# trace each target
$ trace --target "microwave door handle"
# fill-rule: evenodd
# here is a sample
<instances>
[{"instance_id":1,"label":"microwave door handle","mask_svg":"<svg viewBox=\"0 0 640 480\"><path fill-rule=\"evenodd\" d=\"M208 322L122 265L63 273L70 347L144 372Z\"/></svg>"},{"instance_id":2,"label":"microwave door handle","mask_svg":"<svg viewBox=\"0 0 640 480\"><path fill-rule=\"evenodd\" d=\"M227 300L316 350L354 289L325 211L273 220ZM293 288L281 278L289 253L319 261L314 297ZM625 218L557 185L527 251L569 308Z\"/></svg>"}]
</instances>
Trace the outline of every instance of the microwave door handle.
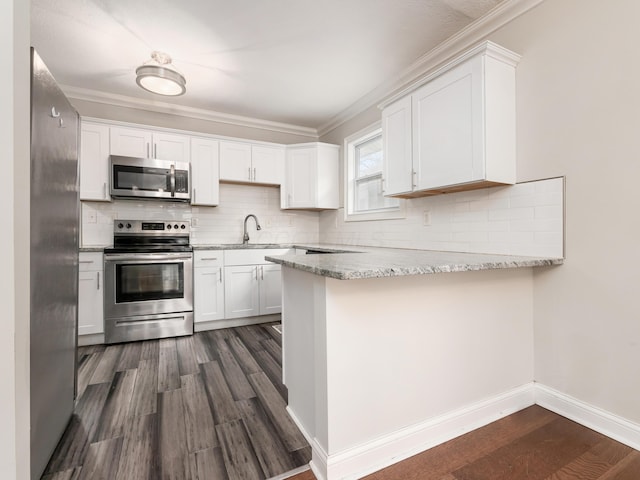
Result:
<instances>
[{"instance_id":1,"label":"microwave door handle","mask_svg":"<svg viewBox=\"0 0 640 480\"><path fill-rule=\"evenodd\" d=\"M170 168L171 173L170 174L171 197L175 197L175 189L176 185L175 176L175 166L172 164Z\"/></svg>"}]
</instances>

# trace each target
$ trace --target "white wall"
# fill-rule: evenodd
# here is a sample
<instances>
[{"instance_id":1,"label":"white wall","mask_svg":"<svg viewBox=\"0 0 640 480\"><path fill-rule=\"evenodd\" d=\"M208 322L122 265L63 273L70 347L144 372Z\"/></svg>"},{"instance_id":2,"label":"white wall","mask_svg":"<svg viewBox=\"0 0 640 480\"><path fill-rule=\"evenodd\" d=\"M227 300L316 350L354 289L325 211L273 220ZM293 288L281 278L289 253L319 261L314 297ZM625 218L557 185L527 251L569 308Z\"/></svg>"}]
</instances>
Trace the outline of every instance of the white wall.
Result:
<instances>
[{"instance_id":1,"label":"white wall","mask_svg":"<svg viewBox=\"0 0 640 480\"><path fill-rule=\"evenodd\" d=\"M3 173L3 187L0 191L0 203L3 208L3 224L5 228L0 238L0 247L3 253L3 273L0 277L0 304L2 308L2 333L0 343L0 479L30 478L29 446L29 411L29 250L30 192L29 95L30 77L29 54L29 3L22 0L11 0L0 2L0 62L3 66L0 73L0 162Z\"/></svg>"},{"instance_id":2,"label":"white wall","mask_svg":"<svg viewBox=\"0 0 640 480\"><path fill-rule=\"evenodd\" d=\"M566 175L566 260L564 266L548 269L536 269L534 287L535 355L535 379L566 394L640 424L640 381L640 307L636 299L640 278L640 251L637 240L640 233L640 190L637 185L640 174L640 86L640 64L638 60L640 4L637 0L547 0L487 38L523 56L517 68L517 178L519 182ZM320 140L342 145L344 138L379 119L381 113L374 106Z\"/></svg>"},{"instance_id":3,"label":"white wall","mask_svg":"<svg viewBox=\"0 0 640 480\"><path fill-rule=\"evenodd\" d=\"M638 59L640 4L637 0L547 0L538 7L493 35L491 39L523 55L517 70L518 180L566 174L566 262L562 267L535 273L535 380L569 395L640 424L640 307L637 300L640 283L640 251L637 240L640 233L640 191L637 186L640 175L640 86L640 63Z\"/></svg>"},{"instance_id":4,"label":"white wall","mask_svg":"<svg viewBox=\"0 0 640 480\"><path fill-rule=\"evenodd\" d=\"M82 202L81 246L107 246L113 244L113 219L165 220L170 219L192 221L191 244L196 245L242 243L243 233L243 221L246 215L255 214L259 219L262 229L257 231L252 218L248 222L248 232L250 236L250 243L318 243L318 212L292 211L280 210L280 188L276 187L253 186L229 184L220 184L220 205L216 207L197 207L179 203L129 200L115 200L111 202Z\"/></svg>"}]
</instances>

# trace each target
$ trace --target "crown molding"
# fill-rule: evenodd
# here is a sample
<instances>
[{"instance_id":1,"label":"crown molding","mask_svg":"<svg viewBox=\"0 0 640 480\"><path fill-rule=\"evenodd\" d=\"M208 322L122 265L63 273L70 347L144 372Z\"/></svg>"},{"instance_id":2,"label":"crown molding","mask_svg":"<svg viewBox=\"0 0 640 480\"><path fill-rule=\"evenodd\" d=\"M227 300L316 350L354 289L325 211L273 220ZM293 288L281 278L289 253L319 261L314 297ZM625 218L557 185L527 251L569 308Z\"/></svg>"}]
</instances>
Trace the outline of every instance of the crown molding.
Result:
<instances>
[{"instance_id":1,"label":"crown molding","mask_svg":"<svg viewBox=\"0 0 640 480\"><path fill-rule=\"evenodd\" d=\"M67 97L75 99L116 106L163 113L221 123L282 133L304 136L314 140L318 140L318 133L316 129L312 128L236 115L229 114L203 109L172 104L165 102L145 100L128 96L69 86L61 85L61 88Z\"/></svg>"},{"instance_id":2,"label":"crown molding","mask_svg":"<svg viewBox=\"0 0 640 480\"><path fill-rule=\"evenodd\" d=\"M485 15L472 23L425 54L411 65L361 98L346 109L339 113L326 123L318 127L318 135L321 137L375 105L384 104L387 99L400 90L404 90L407 86L419 82L421 78L430 74L437 68L457 55L485 40L487 36L542 3L545 0L505 0Z\"/></svg>"},{"instance_id":3,"label":"crown molding","mask_svg":"<svg viewBox=\"0 0 640 480\"><path fill-rule=\"evenodd\" d=\"M485 55L499 60L508 65L515 66L519 63L521 56L502 47L490 41L485 41L433 70L426 75L421 76L418 80L410 84L386 99L378 105L378 109L382 110L389 105L405 96L456 66L461 64L478 55Z\"/></svg>"}]
</instances>

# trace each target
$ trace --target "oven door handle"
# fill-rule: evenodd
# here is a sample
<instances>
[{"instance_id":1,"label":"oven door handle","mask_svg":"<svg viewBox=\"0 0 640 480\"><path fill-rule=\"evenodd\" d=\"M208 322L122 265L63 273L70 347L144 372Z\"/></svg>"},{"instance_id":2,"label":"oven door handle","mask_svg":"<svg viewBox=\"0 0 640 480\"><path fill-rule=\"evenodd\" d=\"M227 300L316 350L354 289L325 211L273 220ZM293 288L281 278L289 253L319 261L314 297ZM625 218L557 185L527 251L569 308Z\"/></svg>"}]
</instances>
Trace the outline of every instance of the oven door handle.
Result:
<instances>
[{"instance_id":1,"label":"oven door handle","mask_svg":"<svg viewBox=\"0 0 640 480\"><path fill-rule=\"evenodd\" d=\"M160 261L171 261L183 259L186 260L192 260L192 254L172 253L164 253L160 254L113 254L105 255L105 262L137 262Z\"/></svg>"}]
</instances>

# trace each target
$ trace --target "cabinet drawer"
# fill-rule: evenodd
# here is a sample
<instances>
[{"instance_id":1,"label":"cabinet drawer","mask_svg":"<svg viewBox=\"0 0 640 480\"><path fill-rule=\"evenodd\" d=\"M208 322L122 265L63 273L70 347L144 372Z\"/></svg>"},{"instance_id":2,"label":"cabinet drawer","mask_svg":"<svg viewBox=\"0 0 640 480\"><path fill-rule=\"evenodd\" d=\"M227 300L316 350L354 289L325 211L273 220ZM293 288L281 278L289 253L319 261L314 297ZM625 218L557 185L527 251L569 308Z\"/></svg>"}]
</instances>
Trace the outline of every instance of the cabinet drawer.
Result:
<instances>
[{"instance_id":1,"label":"cabinet drawer","mask_svg":"<svg viewBox=\"0 0 640 480\"><path fill-rule=\"evenodd\" d=\"M103 270L103 252L79 252L79 272L88 271L99 271Z\"/></svg>"},{"instance_id":2,"label":"cabinet drawer","mask_svg":"<svg viewBox=\"0 0 640 480\"><path fill-rule=\"evenodd\" d=\"M224 252L223 250L203 250L199 251L197 249L194 253L194 266L195 268L216 266L217 267L223 266Z\"/></svg>"},{"instance_id":3,"label":"cabinet drawer","mask_svg":"<svg viewBox=\"0 0 640 480\"><path fill-rule=\"evenodd\" d=\"M283 248L281 249L276 248L272 249L247 249L225 250L224 257L224 266L270 264L265 260L265 256L280 255L284 255L291 252L292 249Z\"/></svg>"}]
</instances>

